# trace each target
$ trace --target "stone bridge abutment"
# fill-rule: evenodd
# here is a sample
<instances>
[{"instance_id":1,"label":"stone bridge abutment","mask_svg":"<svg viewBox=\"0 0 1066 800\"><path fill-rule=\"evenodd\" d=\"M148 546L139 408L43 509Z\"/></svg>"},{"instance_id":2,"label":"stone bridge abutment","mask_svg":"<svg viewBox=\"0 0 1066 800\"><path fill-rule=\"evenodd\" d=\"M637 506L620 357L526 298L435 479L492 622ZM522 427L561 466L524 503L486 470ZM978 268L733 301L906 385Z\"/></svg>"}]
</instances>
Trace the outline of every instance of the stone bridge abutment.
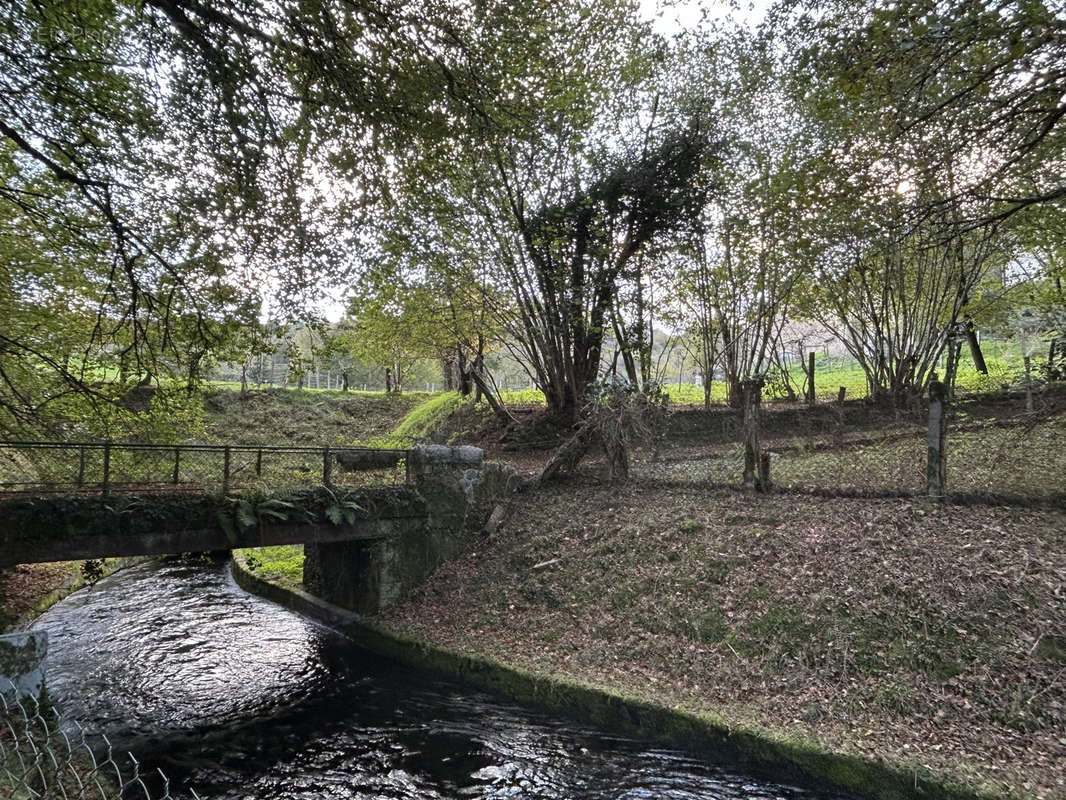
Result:
<instances>
[{"instance_id":1,"label":"stone bridge abutment","mask_svg":"<svg viewBox=\"0 0 1066 800\"><path fill-rule=\"evenodd\" d=\"M483 461L483 453L479 448L427 445L412 448L407 461L408 484L418 493L426 512L417 522L391 536L379 538L330 542L313 542L305 545L304 583L308 591L330 602L358 613L373 614L393 605L424 581L433 570L460 551L467 536L481 528L497 500L517 489L520 479L505 465Z\"/></svg>"}]
</instances>

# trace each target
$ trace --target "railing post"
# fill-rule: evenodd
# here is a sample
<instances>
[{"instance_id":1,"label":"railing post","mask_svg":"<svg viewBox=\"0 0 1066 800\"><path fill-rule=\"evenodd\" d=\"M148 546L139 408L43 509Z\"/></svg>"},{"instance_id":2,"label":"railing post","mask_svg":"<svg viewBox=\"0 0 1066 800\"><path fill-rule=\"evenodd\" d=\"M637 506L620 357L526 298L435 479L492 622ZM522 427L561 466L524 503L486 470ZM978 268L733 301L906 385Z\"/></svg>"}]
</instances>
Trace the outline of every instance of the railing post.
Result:
<instances>
[{"instance_id":1,"label":"railing post","mask_svg":"<svg viewBox=\"0 0 1066 800\"><path fill-rule=\"evenodd\" d=\"M262 464L263 452L261 448L257 452L255 470L257 477L260 477L262 473Z\"/></svg>"},{"instance_id":2,"label":"railing post","mask_svg":"<svg viewBox=\"0 0 1066 800\"><path fill-rule=\"evenodd\" d=\"M108 441L104 443L103 450L103 466L102 493L105 497L109 495L110 487L110 472L111 450L112 443Z\"/></svg>"},{"instance_id":3,"label":"railing post","mask_svg":"<svg viewBox=\"0 0 1066 800\"><path fill-rule=\"evenodd\" d=\"M332 460L330 447L328 445L324 447L323 454L323 485L327 487L331 487Z\"/></svg>"},{"instance_id":4,"label":"railing post","mask_svg":"<svg viewBox=\"0 0 1066 800\"><path fill-rule=\"evenodd\" d=\"M77 488L83 488L86 468L86 448L83 446L79 446L79 466L77 482Z\"/></svg>"},{"instance_id":5,"label":"railing post","mask_svg":"<svg viewBox=\"0 0 1066 800\"><path fill-rule=\"evenodd\" d=\"M228 495L230 486L231 449L228 445L224 447L222 491L223 496Z\"/></svg>"},{"instance_id":6,"label":"railing post","mask_svg":"<svg viewBox=\"0 0 1066 800\"><path fill-rule=\"evenodd\" d=\"M179 482L180 454L181 451L179 447L174 447L174 453L175 457L172 478L172 483L176 486Z\"/></svg>"}]
</instances>

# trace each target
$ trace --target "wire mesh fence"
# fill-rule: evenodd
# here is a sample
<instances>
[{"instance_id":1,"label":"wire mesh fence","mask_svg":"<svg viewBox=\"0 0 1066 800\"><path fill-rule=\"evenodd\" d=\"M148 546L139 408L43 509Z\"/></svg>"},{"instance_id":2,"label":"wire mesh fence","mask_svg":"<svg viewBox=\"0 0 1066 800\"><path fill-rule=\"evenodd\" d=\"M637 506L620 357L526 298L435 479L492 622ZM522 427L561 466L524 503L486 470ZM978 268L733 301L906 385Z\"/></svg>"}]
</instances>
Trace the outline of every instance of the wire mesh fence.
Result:
<instances>
[{"instance_id":1,"label":"wire mesh fence","mask_svg":"<svg viewBox=\"0 0 1066 800\"><path fill-rule=\"evenodd\" d=\"M906 496L926 493L929 450L929 411L926 403L904 410L825 403L814 406L762 407L760 414L760 447L768 456L773 488L834 496ZM956 402L949 407L945 439L946 489L949 498L1027 503L1066 508L1066 393L1039 396L1030 408L1024 397L1005 398L998 402ZM671 482L729 486L741 485L745 466L742 416L739 411L722 409L716 412L682 412L672 426L674 440L662 460L642 466L644 477Z\"/></svg>"},{"instance_id":2,"label":"wire mesh fence","mask_svg":"<svg viewBox=\"0 0 1066 800\"><path fill-rule=\"evenodd\" d=\"M0 796L12 800L142 800L178 800L182 798L200 799L193 790L180 794L173 790L167 777L160 771L145 772L133 754L117 752L105 735L92 735L79 724L65 719L53 708L31 699L19 699L14 683L0 678Z\"/></svg>"},{"instance_id":3,"label":"wire mesh fence","mask_svg":"<svg viewBox=\"0 0 1066 800\"><path fill-rule=\"evenodd\" d=\"M0 493L60 493L64 492L107 493L126 490L228 492L257 487L302 487L318 485L350 487L401 483L405 480L405 450L362 448L125 444L105 442L58 443L54 442L0 442Z\"/></svg>"}]
</instances>

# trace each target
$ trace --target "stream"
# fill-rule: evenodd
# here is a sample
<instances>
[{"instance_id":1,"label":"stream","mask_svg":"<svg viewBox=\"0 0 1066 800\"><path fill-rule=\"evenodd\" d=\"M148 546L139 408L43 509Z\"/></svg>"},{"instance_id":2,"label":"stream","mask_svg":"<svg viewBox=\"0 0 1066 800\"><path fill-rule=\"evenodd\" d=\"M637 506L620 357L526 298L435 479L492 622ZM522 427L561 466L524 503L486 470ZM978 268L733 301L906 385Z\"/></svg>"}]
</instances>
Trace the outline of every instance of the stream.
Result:
<instances>
[{"instance_id":1,"label":"stream","mask_svg":"<svg viewBox=\"0 0 1066 800\"><path fill-rule=\"evenodd\" d=\"M49 632L48 688L61 712L133 752L146 767L163 769L174 787L192 787L202 800L367 800L379 798L542 798L563 799L742 798L837 800L839 796L758 782L686 755L584 727L369 655L341 634L239 589L223 564L161 559L118 572L58 603L33 625Z\"/></svg>"}]
</instances>

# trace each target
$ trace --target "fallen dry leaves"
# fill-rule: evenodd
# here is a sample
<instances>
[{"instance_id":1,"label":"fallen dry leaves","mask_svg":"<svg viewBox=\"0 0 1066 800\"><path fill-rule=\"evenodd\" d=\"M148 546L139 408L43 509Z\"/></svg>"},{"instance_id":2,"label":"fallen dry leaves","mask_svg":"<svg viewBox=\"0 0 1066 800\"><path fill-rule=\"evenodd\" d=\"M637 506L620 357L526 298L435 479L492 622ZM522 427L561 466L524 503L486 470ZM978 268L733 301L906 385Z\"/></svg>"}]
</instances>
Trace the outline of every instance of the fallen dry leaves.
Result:
<instances>
[{"instance_id":1,"label":"fallen dry leaves","mask_svg":"<svg viewBox=\"0 0 1066 800\"><path fill-rule=\"evenodd\" d=\"M729 719L811 737L836 750L924 765L986 788L1051 798L1066 796L1066 680L1061 646L1066 640L1066 515L1059 512L983 506L931 506L905 499L818 498L795 494L755 496L671 478L606 488L590 477L518 497L504 530L438 570L421 592L383 621L433 642L523 667L620 689L671 706L719 713Z\"/></svg>"}]
</instances>

